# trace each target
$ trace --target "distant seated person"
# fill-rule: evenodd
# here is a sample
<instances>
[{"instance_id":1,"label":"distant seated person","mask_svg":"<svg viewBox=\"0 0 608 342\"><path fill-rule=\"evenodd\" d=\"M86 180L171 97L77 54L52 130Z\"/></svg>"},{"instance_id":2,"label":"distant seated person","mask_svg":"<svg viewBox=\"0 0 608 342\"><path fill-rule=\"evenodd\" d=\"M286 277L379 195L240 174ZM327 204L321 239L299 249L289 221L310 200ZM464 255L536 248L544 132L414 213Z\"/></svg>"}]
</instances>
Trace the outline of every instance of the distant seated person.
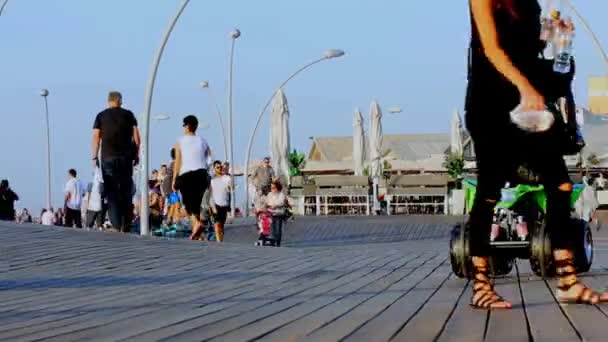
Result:
<instances>
[{"instance_id":1,"label":"distant seated person","mask_svg":"<svg viewBox=\"0 0 608 342\"><path fill-rule=\"evenodd\" d=\"M163 218L162 219L161 198L160 193L157 191L151 190L149 198L150 204L149 202L150 208L150 224L152 228L160 228L162 224Z\"/></svg>"}]
</instances>

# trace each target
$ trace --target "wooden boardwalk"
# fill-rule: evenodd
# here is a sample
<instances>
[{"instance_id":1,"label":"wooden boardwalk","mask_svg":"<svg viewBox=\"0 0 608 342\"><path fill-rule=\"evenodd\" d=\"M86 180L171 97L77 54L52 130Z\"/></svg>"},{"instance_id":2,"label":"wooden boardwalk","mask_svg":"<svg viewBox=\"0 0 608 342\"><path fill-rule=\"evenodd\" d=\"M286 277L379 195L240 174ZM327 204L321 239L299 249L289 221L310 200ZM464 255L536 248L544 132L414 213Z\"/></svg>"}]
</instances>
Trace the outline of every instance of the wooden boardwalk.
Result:
<instances>
[{"instance_id":1,"label":"wooden boardwalk","mask_svg":"<svg viewBox=\"0 0 608 342\"><path fill-rule=\"evenodd\" d=\"M251 241L235 241L236 231L231 242L220 245L177 240L170 241L132 236L30 226L0 226L0 341L123 341L259 341L589 341L608 341L608 306L559 306L552 295L553 281L546 282L532 275L526 260L522 260L510 276L496 280L499 291L515 303L514 310L494 312L473 310L469 307L470 289L466 281L452 277L447 256L447 240L443 232L450 226L436 220L426 225L419 219L396 218L385 221L366 218L337 220L323 226L323 220L300 221L287 235L297 240L293 248L254 248ZM607 239L598 234L595 269L584 279L598 288L605 288L608 281ZM384 237L381 242L366 244L357 225L367 225L369 232ZM341 246L338 234L331 235L331 227L340 225L351 242ZM335 244L320 246L314 241L323 240L322 230ZM347 232L349 224L357 234Z\"/></svg>"}]
</instances>

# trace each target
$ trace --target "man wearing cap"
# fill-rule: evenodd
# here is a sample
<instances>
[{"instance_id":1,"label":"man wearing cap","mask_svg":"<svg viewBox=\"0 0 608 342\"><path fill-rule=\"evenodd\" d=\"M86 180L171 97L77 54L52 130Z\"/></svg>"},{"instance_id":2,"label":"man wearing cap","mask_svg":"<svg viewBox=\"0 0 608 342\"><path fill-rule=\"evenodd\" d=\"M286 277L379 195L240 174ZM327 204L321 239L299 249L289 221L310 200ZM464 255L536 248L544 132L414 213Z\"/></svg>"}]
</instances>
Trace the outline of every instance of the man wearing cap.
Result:
<instances>
[{"instance_id":1,"label":"man wearing cap","mask_svg":"<svg viewBox=\"0 0 608 342\"><path fill-rule=\"evenodd\" d=\"M94 122L93 131L92 158L94 167L101 166L104 185L103 197L107 200L109 215L113 228L125 232L129 232L132 219L132 198L134 186L132 178L134 166L138 164L139 160L140 135L137 126L137 122L133 113L126 109L122 108L122 95L116 91L111 91L108 96L108 108L98 114ZM101 160L98 159L100 148L101 146Z\"/></svg>"},{"instance_id":2,"label":"man wearing cap","mask_svg":"<svg viewBox=\"0 0 608 342\"><path fill-rule=\"evenodd\" d=\"M263 161L263 165L255 169L252 174L253 184L255 185L257 192L261 191L266 196L270 191L270 186L275 176L274 171L270 163L270 157L265 157Z\"/></svg>"}]
</instances>

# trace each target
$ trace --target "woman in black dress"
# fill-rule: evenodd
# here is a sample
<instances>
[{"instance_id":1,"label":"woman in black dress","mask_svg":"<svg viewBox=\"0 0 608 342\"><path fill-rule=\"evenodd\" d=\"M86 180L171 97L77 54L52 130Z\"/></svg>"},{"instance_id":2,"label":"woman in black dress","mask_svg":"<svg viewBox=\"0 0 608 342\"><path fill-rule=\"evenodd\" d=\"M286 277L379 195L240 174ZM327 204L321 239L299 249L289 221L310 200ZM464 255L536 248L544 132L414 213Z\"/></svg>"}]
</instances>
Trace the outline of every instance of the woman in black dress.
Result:
<instances>
[{"instance_id":1,"label":"woman in black dress","mask_svg":"<svg viewBox=\"0 0 608 342\"><path fill-rule=\"evenodd\" d=\"M488 276L489 239L494 207L500 197L500 192L506 181L522 162L526 163L539 174L548 196L547 225L551 227L554 262L559 280L557 296L560 301L593 304L608 300L608 295L594 292L578 281L574 267L571 242L573 238L569 234L570 197L572 186L563 157L564 152L554 148L554 143L547 139L531 140L511 123L509 113L521 103L524 110L544 110L547 102L569 94L566 86L558 90L549 79L555 76L542 65L539 57L545 45L540 39L540 7L537 0L470 0L472 19L472 35L469 62L469 78L466 103L466 124L474 142L478 172L477 196L467 224L470 230L474 279L471 305L477 308L510 309L512 304L496 294Z\"/></svg>"}]
</instances>

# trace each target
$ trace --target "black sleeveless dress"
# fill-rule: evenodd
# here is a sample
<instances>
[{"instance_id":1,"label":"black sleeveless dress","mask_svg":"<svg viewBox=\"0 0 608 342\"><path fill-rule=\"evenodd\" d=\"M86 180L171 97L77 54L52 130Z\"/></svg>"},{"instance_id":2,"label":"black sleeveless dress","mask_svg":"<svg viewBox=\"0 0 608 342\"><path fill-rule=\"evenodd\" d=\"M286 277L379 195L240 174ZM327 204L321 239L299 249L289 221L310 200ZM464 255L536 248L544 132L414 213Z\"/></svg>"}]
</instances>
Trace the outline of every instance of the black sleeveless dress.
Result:
<instances>
[{"instance_id":1,"label":"black sleeveless dress","mask_svg":"<svg viewBox=\"0 0 608 342\"><path fill-rule=\"evenodd\" d=\"M471 26L472 32L469 52L468 85L465 105L467 126L472 133L477 131L478 126L492 123L492 126L500 126L505 127L509 121L509 112L519 104L520 96L516 87L500 73L496 69L484 54L479 34L471 14ZM540 38L540 19L541 9L536 0L514 0L517 17L513 16L507 9L499 8L495 10L495 21L500 45L514 64L533 84L536 77L539 60L538 56L542 51L544 45Z\"/></svg>"}]
</instances>

